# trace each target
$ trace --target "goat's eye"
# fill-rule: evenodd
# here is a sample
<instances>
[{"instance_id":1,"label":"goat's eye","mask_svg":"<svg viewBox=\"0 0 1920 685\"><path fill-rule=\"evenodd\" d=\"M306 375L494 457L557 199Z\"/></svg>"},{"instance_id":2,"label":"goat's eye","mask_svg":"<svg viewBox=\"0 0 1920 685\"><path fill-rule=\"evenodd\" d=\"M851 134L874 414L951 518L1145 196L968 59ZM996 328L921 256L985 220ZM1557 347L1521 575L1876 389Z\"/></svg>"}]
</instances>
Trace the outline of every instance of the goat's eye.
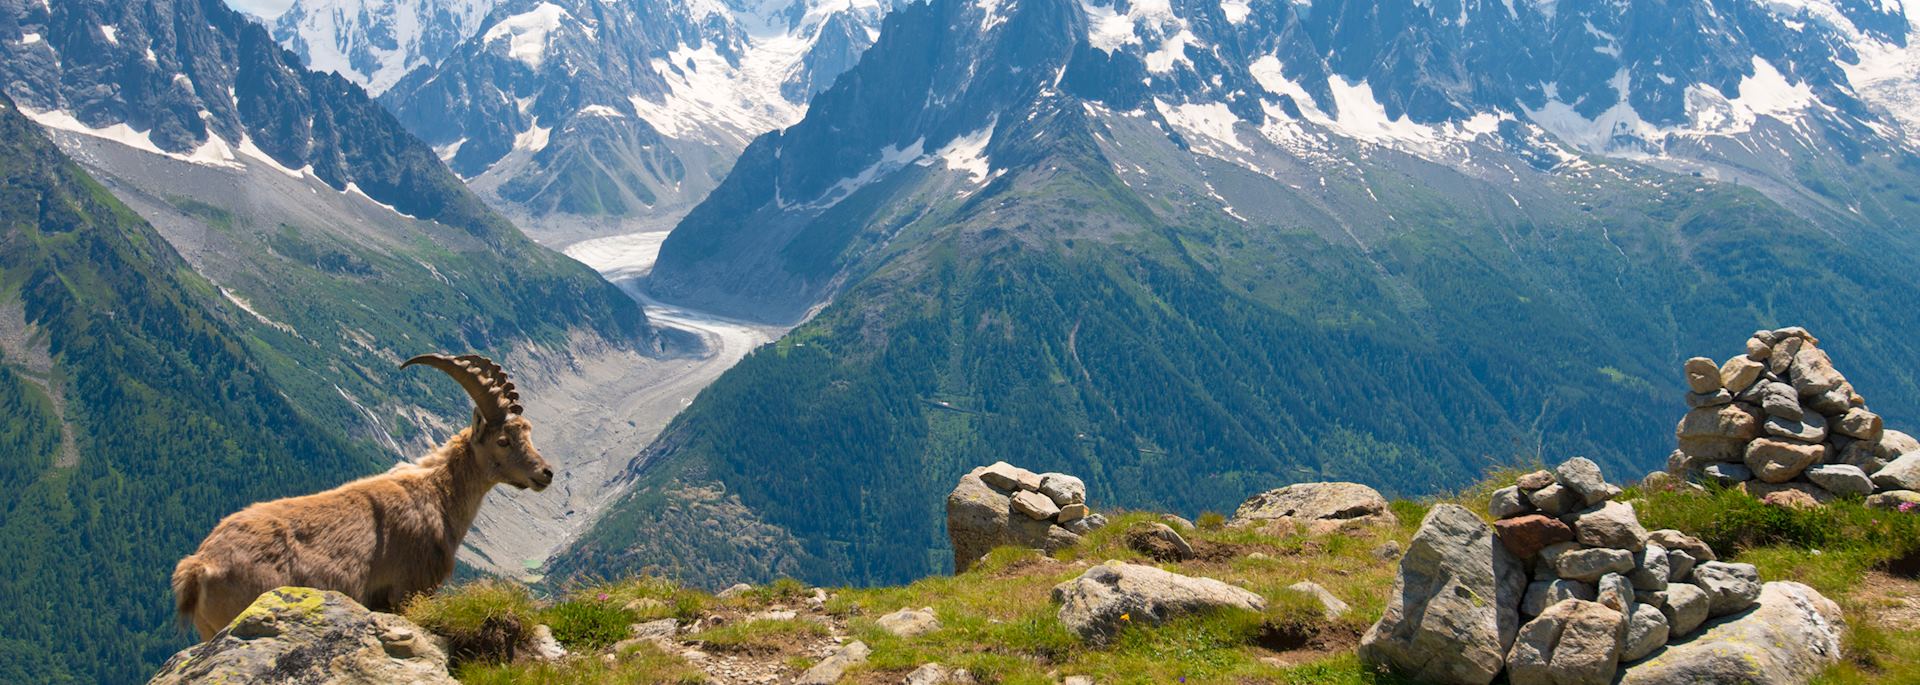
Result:
<instances>
[{"instance_id":1,"label":"goat's eye","mask_svg":"<svg viewBox=\"0 0 1920 685\"><path fill-rule=\"evenodd\" d=\"M499 447L509 447L511 443L508 438L502 437L497 440L496 443Z\"/></svg>"}]
</instances>

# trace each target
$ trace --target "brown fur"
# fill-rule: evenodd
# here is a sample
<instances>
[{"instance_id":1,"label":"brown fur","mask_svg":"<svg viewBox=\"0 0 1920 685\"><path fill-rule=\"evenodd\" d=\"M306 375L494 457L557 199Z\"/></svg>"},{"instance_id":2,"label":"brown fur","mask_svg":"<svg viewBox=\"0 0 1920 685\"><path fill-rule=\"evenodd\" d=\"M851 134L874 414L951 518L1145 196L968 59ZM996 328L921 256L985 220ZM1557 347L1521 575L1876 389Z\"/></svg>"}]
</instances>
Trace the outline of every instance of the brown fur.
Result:
<instances>
[{"instance_id":1,"label":"brown fur","mask_svg":"<svg viewBox=\"0 0 1920 685\"><path fill-rule=\"evenodd\" d=\"M304 586L340 592L377 611L394 611L411 595L433 591L452 574L457 551L487 493L499 482L542 490L551 482L552 472L530 440L528 421L516 415L475 442L471 426L419 461L316 494L257 503L223 519L195 552L179 562L171 579L180 615L191 622L204 640L212 637L263 593L281 586Z\"/></svg>"}]
</instances>

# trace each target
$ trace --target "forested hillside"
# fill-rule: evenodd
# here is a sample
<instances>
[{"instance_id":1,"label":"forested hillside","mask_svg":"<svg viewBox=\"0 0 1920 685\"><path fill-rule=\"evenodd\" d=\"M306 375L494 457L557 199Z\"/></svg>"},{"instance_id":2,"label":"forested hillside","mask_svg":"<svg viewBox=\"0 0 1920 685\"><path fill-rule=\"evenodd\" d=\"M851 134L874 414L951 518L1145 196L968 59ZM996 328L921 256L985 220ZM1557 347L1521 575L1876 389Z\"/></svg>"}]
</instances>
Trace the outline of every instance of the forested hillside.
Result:
<instances>
[{"instance_id":1,"label":"forested hillside","mask_svg":"<svg viewBox=\"0 0 1920 685\"><path fill-rule=\"evenodd\" d=\"M173 564L221 516L249 502L290 489L318 488L384 466L373 445L343 439L341 429L314 422L264 375L260 364L218 313L220 297L148 226L66 158L8 102L0 106L0 313L5 369L0 371L0 407L6 407L5 457L0 463L0 608L8 617L0 681L15 683L138 682L185 641L164 588ZM62 425L71 431L71 445L62 445ZM36 374L35 356L51 366Z\"/></svg>"}]
</instances>

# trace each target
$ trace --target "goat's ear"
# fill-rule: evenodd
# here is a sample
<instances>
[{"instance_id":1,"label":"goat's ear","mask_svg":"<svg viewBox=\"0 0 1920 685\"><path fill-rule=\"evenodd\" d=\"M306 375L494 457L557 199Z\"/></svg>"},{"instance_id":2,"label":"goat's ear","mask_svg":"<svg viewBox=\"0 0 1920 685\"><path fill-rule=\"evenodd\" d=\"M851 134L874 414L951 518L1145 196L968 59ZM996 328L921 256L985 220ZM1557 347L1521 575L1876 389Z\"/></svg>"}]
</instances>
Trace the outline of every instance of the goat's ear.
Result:
<instances>
[{"instance_id":1,"label":"goat's ear","mask_svg":"<svg viewBox=\"0 0 1920 685\"><path fill-rule=\"evenodd\" d=\"M480 439L489 431L490 427L479 410L475 409L472 414L472 437L477 440Z\"/></svg>"}]
</instances>

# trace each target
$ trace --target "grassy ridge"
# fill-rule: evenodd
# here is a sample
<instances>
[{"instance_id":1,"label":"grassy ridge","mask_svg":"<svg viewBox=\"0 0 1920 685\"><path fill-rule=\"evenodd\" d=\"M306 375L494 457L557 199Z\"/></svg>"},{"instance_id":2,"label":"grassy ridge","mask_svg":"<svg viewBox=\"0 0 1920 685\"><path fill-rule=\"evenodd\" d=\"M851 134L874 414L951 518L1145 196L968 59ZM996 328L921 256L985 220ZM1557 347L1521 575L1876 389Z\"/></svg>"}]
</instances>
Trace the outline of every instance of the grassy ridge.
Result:
<instances>
[{"instance_id":1,"label":"grassy ridge","mask_svg":"<svg viewBox=\"0 0 1920 685\"><path fill-rule=\"evenodd\" d=\"M681 635L682 645L717 653L751 653L795 676L817 658L794 646L796 632L817 634L827 626L842 640L859 639L873 649L871 658L847 677L850 683L896 682L925 662L966 668L984 683L1051 685L1064 675L1091 675L1099 683L1397 683L1401 680L1362 665L1352 653L1358 637L1383 612L1398 565L1377 551L1388 543L1405 546L1427 510L1439 501L1459 503L1484 514L1488 494L1517 473L1502 471L1442 499L1394 500L1399 525L1324 534L1224 528L1215 515L1185 533L1200 558L1161 567L1184 574L1219 578L1267 597L1266 612L1228 611L1182 618L1159 626L1134 625L1107 647L1083 646L1060 624L1049 590L1106 558L1154 564L1125 544L1123 532L1130 524L1160 520L1157 514L1119 513L1113 524L1049 559L1031 551L1003 547L964 575L928 577L906 585L835 590L815 619L738 621ZM1844 661L1819 677L1822 684L1908 683L1920 672L1920 608L1908 599L1920 586L1909 565L1920 551L1920 514L1868 509L1856 498L1806 512L1768 507L1737 491L1643 491L1630 487L1625 493L1648 528L1674 527L1707 540L1724 559L1755 563L1764 579L1804 581L1841 604L1848 617ZM732 598L718 598L653 577L586 584L549 602L513 605L528 623L580 611L581 604L638 621L644 617L620 606L635 599L652 598L645 619L674 615L685 625L801 605L805 585L784 580ZM581 653L557 665L482 660L462 666L458 677L468 683L552 683L559 673L582 673L585 682L698 682L695 664L650 646L639 656L598 657L601 641L569 639L556 627L563 643ZM942 625L931 633L904 639L878 628L874 619L901 607L931 607ZM1310 599L1286 588L1301 579L1317 582L1353 607L1345 617L1328 621ZM492 584L445 591L434 603L500 606ZM431 628L446 629L433 612L409 614ZM690 611L660 612L668 601Z\"/></svg>"}]
</instances>

